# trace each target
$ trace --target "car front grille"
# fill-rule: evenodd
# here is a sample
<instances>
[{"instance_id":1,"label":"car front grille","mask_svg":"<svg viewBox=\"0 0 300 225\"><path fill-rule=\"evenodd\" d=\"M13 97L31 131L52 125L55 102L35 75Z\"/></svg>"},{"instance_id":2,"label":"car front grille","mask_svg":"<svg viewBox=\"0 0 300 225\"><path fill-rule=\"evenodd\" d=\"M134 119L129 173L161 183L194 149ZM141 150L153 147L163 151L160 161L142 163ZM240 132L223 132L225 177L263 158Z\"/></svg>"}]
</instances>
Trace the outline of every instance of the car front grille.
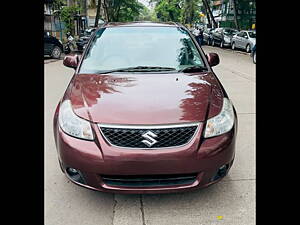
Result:
<instances>
[{"instance_id":1,"label":"car front grille","mask_svg":"<svg viewBox=\"0 0 300 225\"><path fill-rule=\"evenodd\" d=\"M101 177L103 181L106 185L120 187L134 187L138 188L149 187L172 186L181 185L190 185L194 183L196 179L197 175L198 174L184 174L182 175L132 175L124 176L126 175L121 176L117 175L102 175Z\"/></svg>"},{"instance_id":2,"label":"car front grille","mask_svg":"<svg viewBox=\"0 0 300 225\"><path fill-rule=\"evenodd\" d=\"M119 147L132 148L146 148L151 149L158 148L175 147L182 146L190 142L197 130L199 123L195 123L191 124L181 124L177 125L157 126L116 126L99 124L99 127L103 135L107 141L111 144Z\"/></svg>"}]
</instances>

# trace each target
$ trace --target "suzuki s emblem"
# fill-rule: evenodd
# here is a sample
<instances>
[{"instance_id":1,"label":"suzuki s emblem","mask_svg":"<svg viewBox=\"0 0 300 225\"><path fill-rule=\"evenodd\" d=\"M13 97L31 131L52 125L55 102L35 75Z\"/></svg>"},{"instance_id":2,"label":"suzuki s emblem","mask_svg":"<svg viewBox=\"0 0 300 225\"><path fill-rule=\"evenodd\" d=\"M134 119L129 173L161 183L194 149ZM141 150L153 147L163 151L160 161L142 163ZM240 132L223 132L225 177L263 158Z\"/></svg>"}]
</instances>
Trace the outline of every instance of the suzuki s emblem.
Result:
<instances>
[{"instance_id":1,"label":"suzuki s emblem","mask_svg":"<svg viewBox=\"0 0 300 225\"><path fill-rule=\"evenodd\" d=\"M153 138L157 137L158 136L154 133L150 131L148 131L141 136L143 137L147 140L140 141L142 142L149 147L150 147L156 143L159 142Z\"/></svg>"}]
</instances>

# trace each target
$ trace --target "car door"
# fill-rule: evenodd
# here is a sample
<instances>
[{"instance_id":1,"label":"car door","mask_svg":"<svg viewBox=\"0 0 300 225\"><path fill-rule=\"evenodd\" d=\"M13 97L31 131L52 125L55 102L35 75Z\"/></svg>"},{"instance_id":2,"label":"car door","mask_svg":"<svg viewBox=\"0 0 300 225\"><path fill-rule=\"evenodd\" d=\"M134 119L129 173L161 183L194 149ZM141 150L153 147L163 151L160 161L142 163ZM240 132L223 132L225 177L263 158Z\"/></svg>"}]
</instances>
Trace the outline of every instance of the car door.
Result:
<instances>
[{"instance_id":1,"label":"car door","mask_svg":"<svg viewBox=\"0 0 300 225\"><path fill-rule=\"evenodd\" d=\"M234 41L235 47L237 47L239 38L239 36L238 36L240 32L237 33L237 34L233 36L232 40L232 44Z\"/></svg>"},{"instance_id":2,"label":"car door","mask_svg":"<svg viewBox=\"0 0 300 225\"><path fill-rule=\"evenodd\" d=\"M203 32L203 38L204 42L208 43L207 42L208 38L208 32L209 32L207 28L205 28Z\"/></svg>"},{"instance_id":3,"label":"car door","mask_svg":"<svg viewBox=\"0 0 300 225\"><path fill-rule=\"evenodd\" d=\"M240 44L240 48L245 49L246 49L246 47L248 43L248 36L247 32L243 32L240 41L241 39Z\"/></svg>"},{"instance_id":4,"label":"car door","mask_svg":"<svg viewBox=\"0 0 300 225\"><path fill-rule=\"evenodd\" d=\"M219 44L221 41L222 31L219 27L218 29L216 29L214 37L215 42Z\"/></svg>"},{"instance_id":5,"label":"car door","mask_svg":"<svg viewBox=\"0 0 300 225\"><path fill-rule=\"evenodd\" d=\"M243 39L245 31L244 33L243 31L238 34L238 39L236 45L237 48L243 48Z\"/></svg>"},{"instance_id":6,"label":"car door","mask_svg":"<svg viewBox=\"0 0 300 225\"><path fill-rule=\"evenodd\" d=\"M51 36L50 36L46 33L44 33L44 55L49 55L51 54L52 44Z\"/></svg>"},{"instance_id":7,"label":"car door","mask_svg":"<svg viewBox=\"0 0 300 225\"><path fill-rule=\"evenodd\" d=\"M243 37L243 42L244 40L242 48L245 49L246 49L246 48L249 43L249 36L248 32L245 32L244 36Z\"/></svg>"}]
</instances>

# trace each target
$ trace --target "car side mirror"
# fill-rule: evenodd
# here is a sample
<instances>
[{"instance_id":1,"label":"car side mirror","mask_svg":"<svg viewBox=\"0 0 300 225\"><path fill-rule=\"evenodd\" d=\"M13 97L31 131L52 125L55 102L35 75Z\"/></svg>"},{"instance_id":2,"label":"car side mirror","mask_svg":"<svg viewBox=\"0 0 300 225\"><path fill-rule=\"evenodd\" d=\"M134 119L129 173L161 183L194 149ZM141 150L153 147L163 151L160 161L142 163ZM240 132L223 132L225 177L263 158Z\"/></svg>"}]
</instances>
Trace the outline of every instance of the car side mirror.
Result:
<instances>
[{"instance_id":1,"label":"car side mirror","mask_svg":"<svg viewBox=\"0 0 300 225\"><path fill-rule=\"evenodd\" d=\"M208 53L208 55L206 55L207 57L208 62L211 67L218 65L220 61L218 54L214 53Z\"/></svg>"},{"instance_id":2,"label":"car side mirror","mask_svg":"<svg viewBox=\"0 0 300 225\"><path fill-rule=\"evenodd\" d=\"M79 61L79 56L77 55L69 55L65 56L65 57L63 61L63 65L67 67L69 67L75 69L77 68Z\"/></svg>"}]
</instances>

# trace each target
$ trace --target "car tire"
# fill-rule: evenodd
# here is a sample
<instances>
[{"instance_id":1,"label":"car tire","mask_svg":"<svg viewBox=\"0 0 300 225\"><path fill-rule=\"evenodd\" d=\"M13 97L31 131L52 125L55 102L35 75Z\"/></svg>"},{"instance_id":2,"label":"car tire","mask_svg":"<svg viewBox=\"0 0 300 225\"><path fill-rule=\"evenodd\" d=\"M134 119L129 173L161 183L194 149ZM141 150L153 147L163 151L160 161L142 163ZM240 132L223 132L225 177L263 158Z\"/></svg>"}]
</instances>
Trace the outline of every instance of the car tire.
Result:
<instances>
[{"instance_id":1,"label":"car tire","mask_svg":"<svg viewBox=\"0 0 300 225\"><path fill-rule=\"evenodd\" d=\"M253 56L253 63L256 64L256 51L254 51Z\"/></svg>"},{"instance_id":2,"label":"car tire","mask_svg":"<svg viewBox=\"0 0 300 225\"><path fill-rule=\"evenodd\" d=\"M62 51L60 48L61 47L55 46L52 50L51 57L55 59L60 59L60 58Z\"/></svg>"},{"instance_id":3,"label":"car tire","mask_svg":"<svg viewBox=\"0 0 300 225\"><path fill-rule=\"evenodd\" d=\"M246 47L246 52L249 53L251 51L249 43Z\"/></svg>"},{"instance_id":4,"label":"car tire","mask_svg":"<svg viewBox=\"0 0 300 225\"><path fill-rule=\"evenodd\" d=\"M232 50L235 50L235 43L233 41L232 46Z\"/></svg>"}]
</instances>

